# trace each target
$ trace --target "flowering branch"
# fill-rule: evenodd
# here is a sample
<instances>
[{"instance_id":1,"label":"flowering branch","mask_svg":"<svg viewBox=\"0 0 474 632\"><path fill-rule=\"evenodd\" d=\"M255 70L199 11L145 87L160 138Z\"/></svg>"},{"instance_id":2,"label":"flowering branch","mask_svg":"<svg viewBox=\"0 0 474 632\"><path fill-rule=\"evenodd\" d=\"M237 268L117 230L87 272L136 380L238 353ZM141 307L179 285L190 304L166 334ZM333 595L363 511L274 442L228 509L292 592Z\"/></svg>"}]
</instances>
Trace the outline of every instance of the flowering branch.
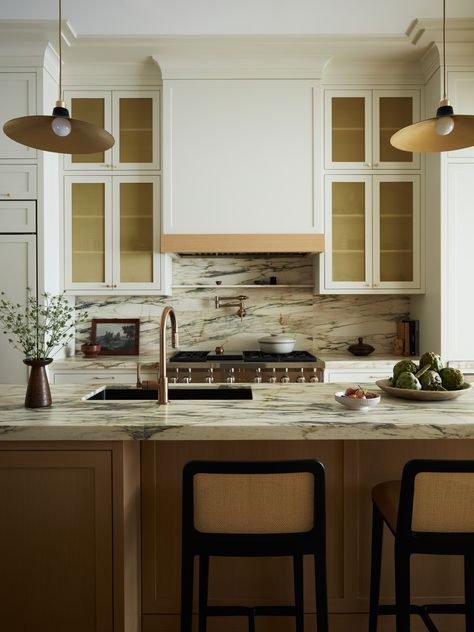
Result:
<instances>
[{"instance_id":1,"label":"flowering branch","mask_svg":"<svg viewBox=\"0 0 474 632\"><path fill-rule=\"evenodd\" d=\"M38 359L50 357L56 353L70 341L74 334L74 325L87 319L89 314L85 313L76 316L74 307L69 304L64 292L58 296L44 293L39 297L33 295L28 287L25 305L15 303L7 298L4 292L0 292L0 327L5 334L11 334L14 338L7 338L14 348L24 353L26 358Z\"/></svg>"}]
</instances>

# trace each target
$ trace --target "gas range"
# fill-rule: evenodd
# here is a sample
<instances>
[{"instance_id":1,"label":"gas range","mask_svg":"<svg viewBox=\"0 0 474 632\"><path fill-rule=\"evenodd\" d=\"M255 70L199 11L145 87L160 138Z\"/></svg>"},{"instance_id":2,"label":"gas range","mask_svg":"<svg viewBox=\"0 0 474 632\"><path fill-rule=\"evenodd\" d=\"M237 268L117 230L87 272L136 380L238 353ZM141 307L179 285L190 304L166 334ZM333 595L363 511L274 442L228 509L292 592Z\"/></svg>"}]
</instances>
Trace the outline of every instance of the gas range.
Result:
<instances>
[{"instance_id":1,"label":"gas range","mask_svg":"<svg viewBox=\"0 0 474 632\"><path fill-rule=\"evenodd\" d=\"M179 351L170 358L167 364L167 373L170 383L188 383L192 382L223 383L269 383L308 382L315 383L323 381L323 372L322 365L314 355L306 351L297 350L286 354L271 354L253 350L254 351L238 351L221 354L207 351Z\"/></svg>"}]
</instances>

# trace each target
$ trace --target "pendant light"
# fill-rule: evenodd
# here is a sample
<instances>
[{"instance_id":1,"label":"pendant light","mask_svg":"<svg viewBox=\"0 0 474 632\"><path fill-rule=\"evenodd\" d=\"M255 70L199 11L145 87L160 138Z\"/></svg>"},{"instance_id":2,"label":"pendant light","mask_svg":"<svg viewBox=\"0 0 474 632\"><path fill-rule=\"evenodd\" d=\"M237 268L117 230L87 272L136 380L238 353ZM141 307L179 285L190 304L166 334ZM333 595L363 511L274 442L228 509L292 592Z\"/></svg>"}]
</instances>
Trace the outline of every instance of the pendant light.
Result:
<instances>
[{"instance_id":1,"label":"pendant light","mask_svg":"<svg viewBox=\"0 0 474 632\"><path fill-rule=\"evenodd\" d=\"M446 65L446 31L445 0L443 0L443 97L437 110L435 118L427 119L403 128L396 132L390 139L390 143L398 149L411 152L440 152L460 149L474 145L474 115L455 115L447 97L446 78L447 78Z\"/></svg>"},{"instance_id":2,"label":"pendant light","mask_svg":"<svg viewBox=\"0 0 474 632\"><path fill-rule=\"evenodd\" d=\"M8 137L17 142L30 147L57 153L74 154L86 154L104 151L114 145L115 140L109 132L87 122L71 118L68 110L63 100L62 81L62 48L61 25L61 0L58 0L59 10L58 28L59 44L59 99L56 103L51 116L41 115L28 116L12 119L4 124L3 131Z\"/></svg>"}]
</instances>

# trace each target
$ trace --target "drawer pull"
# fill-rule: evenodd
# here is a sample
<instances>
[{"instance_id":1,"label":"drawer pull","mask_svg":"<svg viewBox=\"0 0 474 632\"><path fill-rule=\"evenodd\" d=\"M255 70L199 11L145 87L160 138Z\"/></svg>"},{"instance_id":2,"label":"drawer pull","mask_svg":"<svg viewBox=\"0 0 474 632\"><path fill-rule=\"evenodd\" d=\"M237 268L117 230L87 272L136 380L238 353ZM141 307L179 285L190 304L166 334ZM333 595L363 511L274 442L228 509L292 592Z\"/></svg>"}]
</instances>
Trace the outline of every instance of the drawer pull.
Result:
<instances>
[{"instance_id":1,"label":"drawer pull","mask_svg":"<svg viewBox=\"0 0 474 632\"><path fill-rule=\"evenodd\" d=\"M93 380L107 381L116 379L115 376L111 376L101 377L96 376L92 378L94 379Z\"/></svg>"},{"instance_id":2,"label":"drawer pull","mask_svg":"<svg viewBox=\"0 0 474 632\"><path fill-rule=\"evenodd\" d=\"M2 193L1 195L6 197L10 197L9 198L13 195L11 193L7 192L6 193Z\"/></svg>"}]
</instances>

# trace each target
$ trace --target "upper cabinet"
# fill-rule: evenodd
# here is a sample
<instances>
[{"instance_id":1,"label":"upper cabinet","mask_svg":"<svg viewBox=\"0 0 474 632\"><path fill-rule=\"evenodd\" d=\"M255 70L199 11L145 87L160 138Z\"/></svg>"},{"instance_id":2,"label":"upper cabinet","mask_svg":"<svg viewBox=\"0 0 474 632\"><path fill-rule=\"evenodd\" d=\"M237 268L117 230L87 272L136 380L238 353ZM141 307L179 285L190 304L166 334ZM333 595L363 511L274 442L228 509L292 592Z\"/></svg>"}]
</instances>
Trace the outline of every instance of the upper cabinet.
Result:
<instances>
[{"instance_id":1,"label":"upper cabinet","mask_svg":"<svg viewBox=\"0 0 474 632\"><path fill-rule=\"evenodd\" d=\"M72 117L94 124L109 131L115 138L115 145L107 151L93 154L65 155L64 166L65 170L106 170L139 171L160 170L160 92L143 90L123 91L119 90L99 91L78 91L65 91L65 99Z\"/></svg>"},{"instance_id":2,"label":"upper cabinet","mask_svg":"<svg viewBox=\"0 0 474 632\"><path fill-rule=\"evenodd\" d=\"M163 118L164 234L208 234L286 234L322 232L322 210L319 201L319 174L322 166L316 145L322 146L318 134L321 109L318 82L310 80L246 80L166 80L163 87Z\"/></svg>"},{"instance_id":3,"label":"upper cabinet","mask_svg":"<svg viewBox=\"0 0 474 632\"><path fill-rule=\"evenodd\" d=\"M326 248L324 256L324 271L320 289L321 293L418 293L422 291L421 274L420 195L419 175L328 175L325 182L326 212Z\"/></svg>"},{"instance_id":4,"label":"upper cabinet","mask_svg":"<svg viewBox=\"0 0 474 632\"><path fill-rule=\"evenodd\" d=\"M166 293L168 288L167 258L159 255L160 217L160 178L156 176L123 176L78 175L65 177L65 289L78 294L106 294L127 293L141 294Z\"/></svg>"},{"instance_id":5,"label":"upper cabinet","mask_svg":"<svg viewBox=\"0 0 474 632\"><path fill-rule=\"evenodd\" d=\"M15 72L0 72L0 130L5 122L11 119L36 114L36 75L33 73ZM36 160L37 154L36 150L16 142L9 138L2 132L0 135L0 162L4 162L27 161Z\"/></svg>"},{"instance_id":6,"label":"upper cabinet","mask_svg":"<svg viewBox=\"0 0 474 632\"><path fill-rule=\"evenodd\" d=\"M325 95L325 168L344 170L381 170L420 169L420 155L401 151L390 145L390 138L396 131L420 119L420 92L415 90L326 90Z\"/></svg>"},{"instance_id":7,"label":"upper cabinet","mask_svg":"<svg viewBox=\"0 0 474 632\"><path fill-rule=\"evenodd\" d=\"M448 94L456 115L474 115L474 72L470 71L457 71L448 73ZM474 145L461 150L447 152L449 158L457 158L470 159L474 158Z\"/></svg>"}]
</instances>

